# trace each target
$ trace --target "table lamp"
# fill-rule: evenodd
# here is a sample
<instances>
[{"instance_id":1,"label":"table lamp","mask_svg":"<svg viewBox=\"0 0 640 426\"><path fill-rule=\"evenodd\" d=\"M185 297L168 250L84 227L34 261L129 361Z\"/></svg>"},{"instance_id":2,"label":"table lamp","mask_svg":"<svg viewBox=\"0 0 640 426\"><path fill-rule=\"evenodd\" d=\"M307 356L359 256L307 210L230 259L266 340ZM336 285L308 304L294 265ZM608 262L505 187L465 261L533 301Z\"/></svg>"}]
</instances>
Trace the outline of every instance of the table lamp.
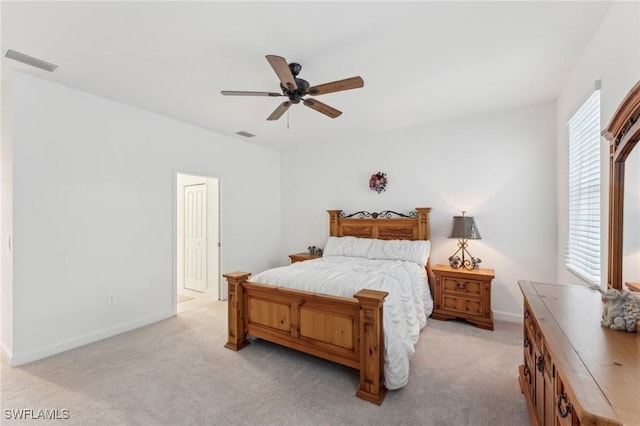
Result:
<instances>
[{"instance_id":1,"label":"table lamp","mask_svg":"<svg viewBox=\"0 0 640 426\"><path fill-rule=\"evenodd\" d=\"M470 239L482 239L481 238L473 217L465 216L466 211L462 211L462 216L454 216L452 222L451 229L448 238L458 238L458 250L448 259L451 267L456 269L463 267L468 270L477 269L482 260L472 256L467 250L467 240ZM462 257L457 255L462 251ZM469 257L465 259L465 253Z\"/></svg>"}]
</instances>

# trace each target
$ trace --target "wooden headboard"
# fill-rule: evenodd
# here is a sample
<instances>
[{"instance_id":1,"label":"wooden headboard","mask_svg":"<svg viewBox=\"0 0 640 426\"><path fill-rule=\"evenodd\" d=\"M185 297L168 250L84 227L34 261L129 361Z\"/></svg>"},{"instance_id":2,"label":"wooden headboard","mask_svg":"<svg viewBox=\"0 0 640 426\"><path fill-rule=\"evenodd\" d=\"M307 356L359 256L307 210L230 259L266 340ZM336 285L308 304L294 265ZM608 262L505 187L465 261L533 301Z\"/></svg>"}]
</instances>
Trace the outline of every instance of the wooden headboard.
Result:
<instances>
[{"instance_id":1,"label":"wooden headboard","mask_svg":"<svg viewBox=\"0 0 640 426\"><path fill-rule=\"evenodd\" d=\"M372 238L389 240L394 239L419 240L430 240L430 207L418 207L412 212L404 214L388 210L377 213L362 211L347 215L341 210L328 210L329 216L329 235L337 237L348 236L363 238ZM429 259L426 266L429 283L433 283Z\"/></svg>"},{"instance_id":2,"label":"wooden headboard","mask_svg":"<svg viewBox=\"0 0 640 426\"><path fill-rule=\"evenodd\" d=\"M377 213L372 213L361 211L346 216L342 210L328 210L330 219L329 224L329 236L352 236L362 238L391 239L430 240L430 224L429 219L431 208L416 208L416 210L408 214L403 214L388 210Z\"/></svg>"}]
</instances>

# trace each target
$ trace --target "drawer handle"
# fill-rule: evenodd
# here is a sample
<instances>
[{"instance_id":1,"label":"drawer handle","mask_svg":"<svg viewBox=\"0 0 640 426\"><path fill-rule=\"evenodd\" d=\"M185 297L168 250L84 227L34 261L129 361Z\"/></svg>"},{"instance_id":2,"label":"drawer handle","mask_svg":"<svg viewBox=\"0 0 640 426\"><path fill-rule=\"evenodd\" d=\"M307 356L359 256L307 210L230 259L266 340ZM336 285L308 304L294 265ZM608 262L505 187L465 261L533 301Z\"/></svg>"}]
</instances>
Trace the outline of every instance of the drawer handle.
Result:
<instances>
[{"instance_id":1,"label":"drawer handle","mask_svg":"<svg viewBox=\"0 0 640 426\"><path fill-rule=\"evenodd\" d=\"M456 283L456 287L458 290L462 290L466 291L466 282L458 282Z\"/></svg>"},{"instance_id":2,"label":"drawer handle","mask_svg":"<svg viewBox=\"0 0 640 426\"><path fill-rule=\"evenodd\" d=\"M529 347L530 343L530 341L528 337L527 336L524 340L524 347L527 348Z\"/></svg>"},{"instance_id":3,"label":"drawer handle","mask_svg":"<svg viewBox=\"0 0 640 426\"><path fill-rule=\"evenodd\" d=\"M540 355L537 357L537 361L536 365L539 372L543 372L544 370L544 359L542 355Z\"/></svg>"},{"instance_id":4,"label":"drawer handle","mask_svg":"<svg viewBox=\"0 0 640 426\"><path fill-rule=\"evenodd\" d=\"M531 383L532 379L530 372L529 366L525 365L523 373L525 378L528 378L528 382Z\"/></svg>"},{"instance_id":5,"label":"drawer handle","mask_svg":"<svg viewBox=\"0 0 640 426\"><path fill-rule=\"evenodd\" d=\"M571 412L572 410L572 405L569 401L568 403L568 398L566 393L560 393L562 394L558 394L557 403L557 410L560 417L563 418L567 417Z\"/></svg>"}]
</instances>

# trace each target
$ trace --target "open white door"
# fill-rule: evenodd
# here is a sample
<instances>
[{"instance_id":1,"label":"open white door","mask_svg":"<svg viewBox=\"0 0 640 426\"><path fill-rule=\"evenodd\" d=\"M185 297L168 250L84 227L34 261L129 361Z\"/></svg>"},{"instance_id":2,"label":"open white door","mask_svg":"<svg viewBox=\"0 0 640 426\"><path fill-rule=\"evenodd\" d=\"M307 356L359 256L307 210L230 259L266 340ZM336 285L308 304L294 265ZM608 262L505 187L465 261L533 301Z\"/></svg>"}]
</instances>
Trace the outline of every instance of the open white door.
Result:
<instances>
[{"instance_id":1,"label":"open white door","mask_svg":"<svg viewBox=\"0 0 640 426\"><path fill-rule=\"evenodd\" d=\"M196 291L205 292L207 283L207 201L206 197L207 191L206 183L190 185L184 186L184 240L185 244L184 251L184 287Z\"/></svg>"}]
</instances>

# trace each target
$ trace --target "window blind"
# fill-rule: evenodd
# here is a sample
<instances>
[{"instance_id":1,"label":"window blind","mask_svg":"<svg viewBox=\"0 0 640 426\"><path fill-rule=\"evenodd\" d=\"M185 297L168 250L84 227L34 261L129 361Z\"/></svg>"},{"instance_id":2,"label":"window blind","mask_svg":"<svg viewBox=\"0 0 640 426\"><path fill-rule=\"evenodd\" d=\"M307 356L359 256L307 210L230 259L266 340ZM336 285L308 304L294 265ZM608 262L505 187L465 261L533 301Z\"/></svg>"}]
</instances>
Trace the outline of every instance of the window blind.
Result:
<instances>
[{"instance_id":1,"label":"window blind","mask_svg":"<svg viewBox=\"0 0 640 426\"><path fill-rule=\"evenodd\" d=\"M601 231L600 218L601 214L600 201L601 176L600 139L600 91L596 90L568 122L569 138L568 208L568 230L567 249L565 259L566 267L571 271L594 286L600 286L601 276Z\"/></svg>"}]
</instances>

